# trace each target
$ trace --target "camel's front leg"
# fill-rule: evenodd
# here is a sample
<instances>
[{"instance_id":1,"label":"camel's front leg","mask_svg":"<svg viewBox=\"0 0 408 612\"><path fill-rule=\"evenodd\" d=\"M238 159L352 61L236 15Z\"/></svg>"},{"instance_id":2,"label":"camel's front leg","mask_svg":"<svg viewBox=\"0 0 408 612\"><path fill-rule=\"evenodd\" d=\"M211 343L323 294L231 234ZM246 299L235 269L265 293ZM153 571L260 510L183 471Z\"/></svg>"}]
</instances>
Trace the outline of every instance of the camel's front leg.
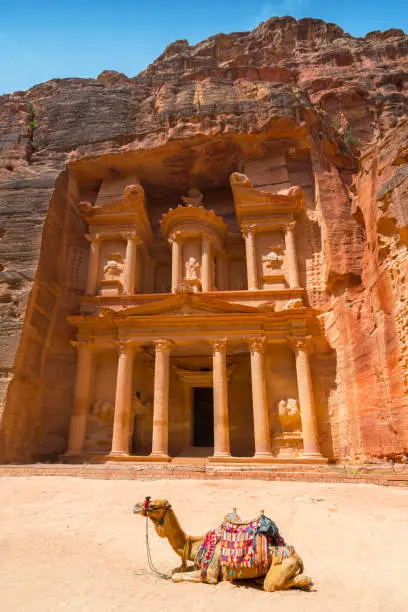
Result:
<instances>
[{"instance_id":1,"label":"camel's front leg","mask_svg":"<svg viewBox=\"0 0 408 612\"><path fill-rule=\"evenodd\" d=\"M220 573L220 564L221 544L219 543L216 547L212 559L207 568L205 579L202 575L201 569L196 571L181 573L180 572L173 574L172 578L173 582L195 582L211 584L218 584Z\"/></svg>"},{"instance_id":2,"label":"camel's front leg","mask_svg":"<svg viewBox=\"0 0 408 612\"><path fill-rule=\"evenodd\" d=\"M197 570L195 571L182 573L178 572L172 575L172 581L176 583L185 582L204 583L213 584L217 584L218 580L214 575L209 569L205 578L202 579L201 570Z\"/></svg>"}]
</instances>

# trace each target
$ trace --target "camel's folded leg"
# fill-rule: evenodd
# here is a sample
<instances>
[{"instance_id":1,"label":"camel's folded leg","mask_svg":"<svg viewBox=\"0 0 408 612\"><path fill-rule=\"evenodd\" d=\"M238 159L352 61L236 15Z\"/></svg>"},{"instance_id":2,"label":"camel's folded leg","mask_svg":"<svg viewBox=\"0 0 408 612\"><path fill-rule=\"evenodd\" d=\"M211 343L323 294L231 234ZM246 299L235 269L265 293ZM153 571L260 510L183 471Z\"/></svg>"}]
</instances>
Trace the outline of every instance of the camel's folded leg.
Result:
<instances>
[{"instance_id":1,"label":"camel's folded leg","mask_svg":"<svg viewBox=\"0 0 408 612\"><path fill-rule=\"evenodd\" d=\"M298 574L288 582L286 588L296 588L308 590L313 585L313 581L310 577L303 574Z\"/></svg>"},{"instance_id":2,"label":"camel's folded leg","mask_svg":"<svg viewBox=\"0 0 408 612\"><path fill-rule=\"evenodd\" d=\"M172 576L172 581L177 583L184 582L204 583L213 584L217 584L218 579L212 572L208 571L206 578L203 578L201 574L201 570L196 570L196 571L181 573L174 573Z\"/></svg>"},{"instance_id":3,"label":"camel's folded leg","mask_svg":"<svg viewBox=\"0 0 408 612\"><path fill-rule=\"evenodd\" d=\"M281 564L271 565L264 582L264 591L270 592L280 590L285 590L294 586L293 581L300 568L300 564L295 555L291 555L289 558L283 559Z\"/></svg>"}]
</instances>

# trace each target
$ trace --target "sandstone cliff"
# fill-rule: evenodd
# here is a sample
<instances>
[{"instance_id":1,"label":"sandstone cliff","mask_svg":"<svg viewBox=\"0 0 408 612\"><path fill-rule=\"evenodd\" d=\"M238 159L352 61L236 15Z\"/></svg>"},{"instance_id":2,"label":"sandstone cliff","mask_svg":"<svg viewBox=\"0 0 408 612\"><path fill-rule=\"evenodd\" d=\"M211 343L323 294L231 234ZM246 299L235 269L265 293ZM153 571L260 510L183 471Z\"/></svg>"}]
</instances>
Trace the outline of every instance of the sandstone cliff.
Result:
<instances>
[{"instance_id":1,"label":"sandstone cliff","mask_svg":"<svg viewBox=\"0 0 408 612\"><path fill-rule=\"evenodd\" d=\"M133 78L108 70L95 79L54 79L29 90L0 96L0 321L0 458L4 461L23 461L64 451L71 403L75 356L69 342L75 336L65 317L76 310L83 291L88 248L76 206L79 199L93 200L103 177L136 170L152 202L171 201L191 184L224 188L232 171L245 171L256 185L276 189L296 184L305 188L307 212L302 231L305 260L302 277L310 305L317 308L331 351L315 363L316 394L329 409L320 426L327 453L336 458L403 457L408 449L408 116L408 38L400 29L369 33L363 38L353 38L337 26L317 19L272 18L250 32L217 35L191 47L186 40L175 41L142 73ZM337 375L329 393L323 382L333 368Z\"/></svg>"}]
</instances>

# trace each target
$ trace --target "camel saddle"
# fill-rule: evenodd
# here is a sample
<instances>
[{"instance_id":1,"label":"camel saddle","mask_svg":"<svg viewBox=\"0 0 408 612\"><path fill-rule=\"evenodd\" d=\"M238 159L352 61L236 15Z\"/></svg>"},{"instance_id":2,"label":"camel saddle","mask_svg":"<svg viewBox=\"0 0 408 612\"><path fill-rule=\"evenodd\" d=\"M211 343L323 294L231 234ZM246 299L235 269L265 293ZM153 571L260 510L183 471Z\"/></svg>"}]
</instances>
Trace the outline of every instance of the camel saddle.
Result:
<instances>
[{"instance_id":1,"label":"camel saddle","mask_svg":"<svg viewBox=\"0 0 408 612\"><path fill-rule=\"evenodd\" d=\"M207 533L203 543L198 552L195 561L196 567L201 567L203 577L205 577L208 567L213 557L216 545L221 541L221 563L223 567L240 569L263 566L267 571L271 555L275 562L281 563L283 558L289 557L294 548L287 546L275 523L261 512L259 516L250 521L242 521L234 509L232 513L227 514L219 527Z\"/></svg>"}]
</instances>

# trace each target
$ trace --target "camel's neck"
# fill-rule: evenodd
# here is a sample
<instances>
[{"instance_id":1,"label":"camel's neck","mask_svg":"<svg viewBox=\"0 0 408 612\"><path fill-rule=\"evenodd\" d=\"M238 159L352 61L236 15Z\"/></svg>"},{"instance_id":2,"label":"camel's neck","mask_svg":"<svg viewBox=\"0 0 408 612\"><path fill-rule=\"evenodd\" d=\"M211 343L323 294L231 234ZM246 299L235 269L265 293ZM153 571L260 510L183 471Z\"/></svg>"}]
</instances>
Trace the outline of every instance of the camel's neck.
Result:
<instances>
[{"instance_id":1,"label":"camel's neck","mask_svg":"<svg viewBox=\"0 0 408 612\"><path fill-rule=\"evenodd\" d=\"M157 532L160 537L166 537L175 552L182 558L187 544L188 544L188 559L193 560L202 538L198 537L190 537L187 543L187 536L181 527L172 509L169 509L164 516L163 525L160 525L155 522L155 527Z\"/></svg>"}]
</instances>

